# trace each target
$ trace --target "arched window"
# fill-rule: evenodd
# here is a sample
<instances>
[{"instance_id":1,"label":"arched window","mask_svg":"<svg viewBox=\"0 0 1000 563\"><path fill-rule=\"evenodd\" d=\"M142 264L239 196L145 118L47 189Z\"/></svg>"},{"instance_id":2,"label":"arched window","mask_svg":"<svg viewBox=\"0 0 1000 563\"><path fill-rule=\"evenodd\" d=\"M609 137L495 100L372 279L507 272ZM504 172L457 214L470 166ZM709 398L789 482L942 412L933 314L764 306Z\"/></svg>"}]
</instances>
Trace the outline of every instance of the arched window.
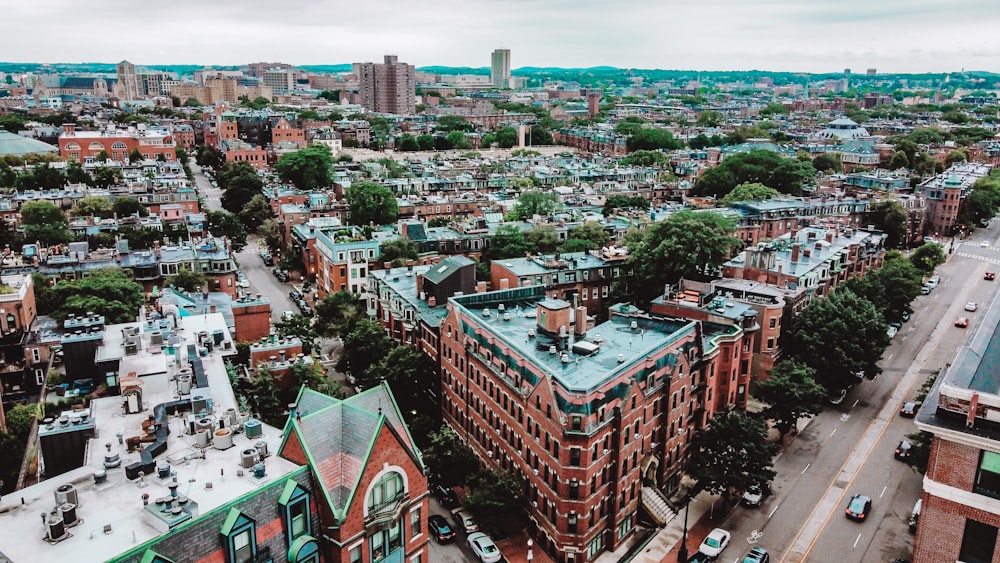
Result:
<instances>
[{"instance_id":1,"label":"arched window","mask_svg":"<svg viewBox=\"0 0 1000 563\"><path fill-rule=\"evenodd\" d=\"M80 145L74 142L72 142L65 145L65 149L69 151L75 150L76 151L80 150Z\"/></svg>"},{"instance_id":2,"label":"arched window","mask_svg":"<svg viewBox=\"0 0 1000 563\"><path fill-rule=\"evenodd\" d=\"M369 493L367 505L370 513L380 507L397 499L400 494L404 492L404 482L402 477L398 472L390 471L382 476L371 489Z\"/></svg>"},{"instance_id":3,"label":"arched window","mask_svg":"<svg viewBox=\"0 0 1000 563\"><path fill-rule=\"evenodd\" d=\"M98 151L105 150L105 146L101 143L96 141L89 144L89 150L94 151Z\"/></svg>"},{"instance_id":4,"label":"arched window","mask_svg":"<svg viewBox=\"0 0 1000 563\"><path fill-rule=\"evenodd\" d=\"M126 150L127 146L121 141L117 141L112 145L112 149L117 150Z\"/></svg>"}]
</instances>

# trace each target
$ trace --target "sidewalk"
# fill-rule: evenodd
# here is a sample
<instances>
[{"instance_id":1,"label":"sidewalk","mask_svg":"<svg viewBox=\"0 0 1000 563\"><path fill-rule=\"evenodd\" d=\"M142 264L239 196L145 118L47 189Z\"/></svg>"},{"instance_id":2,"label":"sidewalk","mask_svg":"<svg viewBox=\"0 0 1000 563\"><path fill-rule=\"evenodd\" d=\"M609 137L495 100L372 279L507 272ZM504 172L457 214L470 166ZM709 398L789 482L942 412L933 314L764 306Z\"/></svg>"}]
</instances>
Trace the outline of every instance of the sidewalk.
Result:
<instances>
[{"instance_id":1,"label":"sidewalk","mask_svg":"<svg viewBox=\"0 0 1000 563\"><path fill-rule=\"evenodd\" d=\"M522 532L517 534L503 540L497 541L497 545L504 556L504 561L511 563L553 563L552 559L536 545L531 546L532 559L528 560L528 545L529 537Z\"/></svg>"}]
</instances>

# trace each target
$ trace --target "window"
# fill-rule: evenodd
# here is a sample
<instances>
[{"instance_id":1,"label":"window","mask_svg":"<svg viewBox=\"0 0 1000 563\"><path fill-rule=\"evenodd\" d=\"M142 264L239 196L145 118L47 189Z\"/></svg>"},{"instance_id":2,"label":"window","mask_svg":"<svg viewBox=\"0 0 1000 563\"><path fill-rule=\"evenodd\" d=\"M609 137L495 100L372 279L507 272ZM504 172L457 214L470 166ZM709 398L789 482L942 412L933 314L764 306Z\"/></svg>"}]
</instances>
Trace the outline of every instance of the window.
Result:
<instances>
[{"instance_id":1,"label":"window","mask_svg":"<svg viewBox=\"0 0 1000 563\"><path fill-rule=\"evenodd\" d=\"M411 511L410 514L411 536L411 540L421 535L422 534L421 513L421 508L416 509Z\"/></svg>"},{"instance_id":2,"label":"window","mask_svg":"<svg viewBox=\"0 0 1000 563\"><path fill-rule=\"evenodd\" d=\"M993 559L998 532L998 528L975 520L968 519L965 524L965 528L959 558L964 563L990 563Z\"/></svg>"},{"instance_id":3,"label":"window","mask_svg":"<svg viewBox=\"0 0 1000 563\"><path fill-rule=\"evenodd\" d=\"M237 508L231 508L222 527L221 533L227 540L228 562L233 563L244 563L252 560L257 554L257 550L254 520L242 513Z\"/></svg>"},{"instance_id":4,"label":"window","mask_svg":"<svg viewBox=\"0 0 1000 563\"><path fill-rule=\"evenodd\" d=\"M298 483L291 479L286 482L283 490L279 498L279 504L282 509L282 515L285 526L287 538L290 545L298 537L311 534L311 522L309 510L309 493Z\"/></svg>"},{"instance_id":5,"label":"window","mask_svg":"<svg viewBox=\"0 0 1000 563\"><path fill-rule=\"evenodd\" d=\"M984 450L981 455L979 466L976 477L973 492L995 498L1000 498L1000 453L997 453Z\"/></svg>"},{"instance_id":6,"label":"window","mask_svg":"<svg viewBox=\"0 0 1000 563\"><path fill-rule=\"evenodd\" d=\"M362 563L362 546L360 543L350 548L349 553L349 563Z\"/></svg>"},{"instance_id":7,"label":"window","mask_svg":"<svg viewBox=\"0 0 1000 563\"><path fill-rule=\"evenodd\" d=\"M578 447L571 447L570 450L570 458L569 462L570 466L579 467L581 462L581 449Z\"/></svg>"},{"instance_id":8,"label":"window","mask_svg":"<svg viewBox=\"0 0 1000 563\"><path fill-rule=\"evenodd\" d=\"M403 480L401 474L391 471L382 476L376 483L370 491L368 499L368 509L371 511L380 507L385 504L395 501L399 495L403 492Z\"/></svg>"}]
</instances>

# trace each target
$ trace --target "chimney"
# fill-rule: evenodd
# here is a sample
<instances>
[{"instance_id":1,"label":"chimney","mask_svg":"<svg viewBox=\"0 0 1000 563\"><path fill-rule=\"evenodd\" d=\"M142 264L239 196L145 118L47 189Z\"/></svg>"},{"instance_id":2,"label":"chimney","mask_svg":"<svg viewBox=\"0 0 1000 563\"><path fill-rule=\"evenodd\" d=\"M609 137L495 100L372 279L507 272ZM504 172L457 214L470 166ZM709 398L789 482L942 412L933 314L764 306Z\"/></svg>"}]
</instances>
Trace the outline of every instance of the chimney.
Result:
<instances>
[{"instance_id":1,"label":"chimney","mask_svg":"<svg viewBox=\"0 0 1000 563\"><path fill-rule=\"evenodd\" d=\"M156 239L153 244L153 250L156 257L159 258L160 256L160 242Z\"/></svg>"},{"instance_id":2,"label":"chimney","mask_svg":"<svg viewBox=\"0 0 1000 563\"><path fill-rule=\"evenodd\" d=\"M285 350L281 350L279 353L280 358L280 362L284 363L286 359L286 354Z\"/></svg>"},{"instance_id":3,"label":"chimney","mask_svg":"<svg viewBox=\"0 0 1000 563\"><path fill-rule=\"evenodd\" d=\"M509 289L509 285L510 285L509 279L505 278L500 278L499 283L499 288L500 290L504 290Z\"/></svg>"},{"instance_id":4,"label":"chimney","mask_svg":"<svg viewBox=\"0 0 1000 563\"><path fill-rule=\"evenodd\" d=\"M387 270L391 269L392 265L391 262L383 262L383 267L386 271Z\"/></svg>"},{"instance_id":5,"label":"chimney","mask_svg":"<svg viewBox=\"0 0 1000 563\"><path fill-rule=\"evenodd\" d=\"M436 298L434 295L431 295L427 296L427 303L429 307L433 307L436 306Z\"/></svg>"},{"instance_id":6,"label":"chimney","mask_svg":"<svg viewBox=\"0 0 1000 563\"><path fill-rule=\"evenodd\" d=\"M834 237L834 233L831 231L827 231L826 234L826 241L832 243Z\"/></svg>"},{"instance_id":7,"label":"chimney","mask_svg":"<svg viewBox=\"0 0 1000 563\"><path fill-rule=\"evenodd\" d=\"M574 333L578 336L585 334L587 330L587 306L578 306L575 310L575 318Z\"/></svg>"},{"instance_id":8,"label":"chimney","mask_svg":"<svg viewBox=\"0 0 1000 563\"><path fill-rule=\"evenodd\" d=\"M795 263L799 262L800 246L797 242L792 245L791 256L791 262Z\"/></svg>"},{"instance_id":9,"label":"chimney","mask_svg":"<svg viewBox=\"0 0 1000 563\"><path fill-rule=\"evenodd\" d=\"M65 123L67 124L63 124L63 132L70 136L75 135L75 124L69 123Z\"/></svg>"},{"instance_id":10,"label":"chimney","mask_svg":"<svg viewBox=\"0 0 1000 563\"><path fill-rule=\"evenodd\" d=\"M477 282L476 287L476 293L483 293L487 291L487 286L486 282Z\"/></svg>"},{"instance_id":11,"label":"chimney","mask_svg":"<svg viewBox=\"0 0 1000 563\"><path fill-rule=\"evenodd\" d=\"M216 305L211 305L210 308L210 313L215 313L217 312L216 307Z\"/></svg>"}]
</instances>

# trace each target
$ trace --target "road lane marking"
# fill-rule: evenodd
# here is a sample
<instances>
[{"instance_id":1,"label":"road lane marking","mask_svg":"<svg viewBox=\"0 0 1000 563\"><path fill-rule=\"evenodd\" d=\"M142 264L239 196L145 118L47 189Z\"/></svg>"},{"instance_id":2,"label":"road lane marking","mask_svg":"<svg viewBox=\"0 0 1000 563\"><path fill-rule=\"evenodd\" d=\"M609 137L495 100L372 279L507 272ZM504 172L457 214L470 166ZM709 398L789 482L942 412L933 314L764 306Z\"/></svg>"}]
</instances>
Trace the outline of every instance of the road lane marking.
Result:
<instances>
[{"instance_id":1,"label":"road lane marking","mask_svg":"<svg viewBox=\"0 0 1000 563\"><path fill-rule=\"evenodd\" d=\"M770 512L768 515L768 520L774 515L780 505L780 503L774 507Z\"/></svg>"},{"instance_id":2,"label":"road lane marking","mask_svg":"<svg viewBox=\"0 0 1000 563\"><path fill-rule=\"evenodd\" d=\"M879 498L882 498L884 495L887 489L887 485L883 487L882 491L879 496Z\"/></svg>"},{"instance_id":3,"label":"road lane marking","mask_svg":"<svg viewBox=\"0 0 1000 563\"><path fill-rule=\"evenodd\" d=\"M861 534L859 533L853 547L855 548L857 547L859 542L860 542L861 536Z\"/></svg>"},{"instance_id":4,"label":"road lane marking","mask_svg":"<svg viewBox=\"0 0 1000 563\"><path fill-rule=\"evenodd\" d=\"M891 360L894 354L895 353L890 353L887 359L887 360Z\"/></svg>"},{"instance_id":5,"label":"road lane marking","mask_svg":"<svg viewBox=\"0 0 1000 563\"><path fill-rule=\"evenodd\" d=\"M860 401L860 399L857 399L852 406L852 408L857 407Z\"/></svg>"},{"instance_id":6,"label":"road lane marking","mask_svg":"<svg viewBox=\"0 0 1000 563\"><path fill-rule=\"evenodd\" d=\"M830 437L832 437L837 433L838 429L839 428L833 428L835 429L831 432Z\"/></svg>"},{"instance_id":7,"label":"road lane marking","mask_svg":"<svg viewBox=\"0 0 1000 563\"><path fill-rule=\"evenodd\" d=\"M801 472L800 474L804 474L809 468L811 466L811 462L807 464Z\"/></svg>"},{"instance_id":8,"label":"road lane marking","mask_svg":"<svg viewBox=\"0 0 1000 563\"><path fill-rule=\"evenodd\" d=\"M907 335L904 335L902 339L902 341L906 342L905 341L907 337Z\"/></svg>"}]
</instances>

